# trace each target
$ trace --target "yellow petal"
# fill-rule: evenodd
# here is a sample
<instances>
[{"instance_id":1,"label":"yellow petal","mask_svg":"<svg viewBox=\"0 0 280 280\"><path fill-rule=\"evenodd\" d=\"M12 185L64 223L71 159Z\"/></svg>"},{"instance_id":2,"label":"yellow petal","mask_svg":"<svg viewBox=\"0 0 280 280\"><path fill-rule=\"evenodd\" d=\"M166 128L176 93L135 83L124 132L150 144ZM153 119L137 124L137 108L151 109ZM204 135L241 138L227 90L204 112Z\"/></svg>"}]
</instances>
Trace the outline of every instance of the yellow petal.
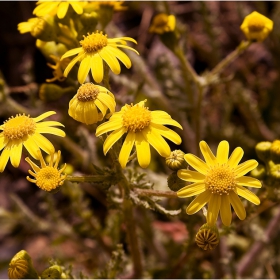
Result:
<instances>
[{"instance_id":1,"label":"yellow petal","mask_svg":"<svg viewBox=\"0 0 280 280\"><path fill-rule=\"evenodd\" d=\"M227 162L228 161L229 147L229 143L226 141L224 140L220 142L217 149L217 162L221 163L222 164Z\"/></svg>"},{"instance_id":2,"label":"yellow petal","mask_svg":"<svg viewBox=\"0 0 280 280\"><path fill-rule=\"evenodd\" d=\"M177 175L180 179L190 182L200 182L204 181L205 177L206 176L200 173L195 171L191 171L186 169L180 169L182 170L178 170Z\"/></svg>"},{"instance_id":3,"label":"yellow petal","mask_svg":"<svg viewBox=\"0 0 280 280\"><path fill-rule=\"evenodd\" d=\"M199 158L192 154L185 154L184 158L190 166L191 166L196 170L201 173L201 174L206 175L207 172L209 168L204 161L203 161Z\"/></svg>"},{"instance_id":4,"label":"yellow petal","mask_svg":"<svg viewBox=\"0 0 280 280\"><path fill-rule=\"evenodd\" d=\"M36 133L31 136L34 141L36 142L39 147L47 153L50 154L55 152L55 150L53 144L45 137L38 133Z\"/></svg>"},{"instance_id":5,"label":"yellow petal","mask_svg":"<svg viewBox=\"0 0 280 280\"><path fill-rule=\"evenodd\" d=\"M187 208L186 210L187 214L191 215L194 214L200 210L209 200L212 194L207 190L206 191L198 195L190 204Z\"/></svg>"},{"instance_id":6,"label":"yellow petal","mask_svg":"<svg viewBox=\"0 0 280 280\"><path fill-rule=\"evenodd\" d=\"M212 194L212 195L210 199L208 204L207 217L207 222L212 225L215 225L217 220L217 219L221 204L221 195L217 194Z\"/></svg>"},{"instance_id":7,"label":"yellow petal","mask_svg":"<svg viewBox=\"0 0 280 280\"><path fill-rule=\"evenodd\" d=\"M108 107L111 112L114 112L115 111L116 103L114 99L109 95L104 93L99 93L97 98L105 105Z\"/></svg>"},{"instance_id":8,"label":"yellow petal","mask_svg":"<svg viewBox=\"0 0 280 280\"><path fill-rule=\"evenodd\" d=\"M213 154L210 148L206 142L204 141L200 141L200 149L207 165L214 165L216 161L216 157Z\"/></svg>"},{"instance_id":9,"label":"yellow petal","mask_svg":"<svg viewBox=\"0 0 280 280\"><path fill-rule=\"evenodd\" d=\"M246 217L246 212L244 206L241 201L237 194L233 191L229 193L229 198L230 202L233 207L233 208L240 220L244 220Z\"/></svg>"},{"instance_id":10,"label":"yellow petal","mask_svg":"<svg viewBox=\"0 0 280 280\"><path fill-rule=\"evenodd\" d=\"M0 150L1 150L7 145L8 141L3 135L3 133L1 133L0 136Z\"/></svg>"},{"instance_id":11,"label":"yellow petal","mask_svg":"<svg viewBox=\"0 0 280 280\"><path fill-rule=\"evenodd\" d=\"M177 196L180 197L189 197L200 194L201 193L206 191L206 188L204 183L202 182L198 182L184 187L178 191L177 192Z\"/></svg>"},{"instance_id":12,"label":"yellow petal","mask_svg":"<svg viewBox=\"0 0 280 280\"><path fill-rule=\"evenodd\" d=\"M70 2L70 4L74 10L77 14L82 14L83 12L83 7L82 7L80 2Z\"/></svg>"},{"instance_id":13,"label":"yellow petal","mask_svg":"<svg viewBox=\"0 0 280 280\"><path fill-rule=\"evenodd\" d=\"M238 178L244 175L258 166L258 162L255 160L249 160L245 162L236 167L235 172L237 174L236 178Z\"/></svg>"},{"instance_id":14,"label":"yellow petal","mask_svg":"<svg viewBox=\"0 0 280 280\"><path fill-rule=\"evenodd\" d=\"M55 135L63 137L65 137L65 135L66 135L64 131L58 128L52 127L43 127L41 128L37 128L36 131L38 133L46 133Z\"/></svg>"},{"instance_id":15,"label":"yellow petal","mask_svg":"<svg viewBox=\"0 0 280 280\"><path fill-rule=\"evenodd\" d=\"M119 161L122 168L125 168L129 157L133 146L135 141L135 133L133 132L129 132L126 137L122 146L119 156Z\"/></svg>"},{"instance_id":16,"label":"yellow petal","mask_svg":"<svg viewBox=\"0 0 280 280\"><path fill-rule=\"evenodd\" d=\"M230 204L229 197L228 195L222 195L221 199L221 203L220 212L222 222L225 226L229 226L231 224L232 218L231 208Z\"/></svg>"},{"instance_id":17,"label":"yellow petal","mask_svg":"<svg viewBox=\"0 0 280 280\"><path fill-rule=\"evenodd\" d=\"M91 68L92 76L95 81L95 82L100 83L103 79L104 72L103 67L103 62L101 57L97 54L91 58Z\"/></svg>"},{"instance_id":18,"label":"yellow petal","mask_svg":"<svg viewBox=\"0 0 280 280\"><path fill-rule=\"evenodd\" d=\"M63 55L62 56L60 59L60 60L64 60L63 59L77 54L82 51L82 49L80 46L79 48L75 48L68 51Z\"/></svg>"},{"instance_id":19,"label":"yellow petal","mask_svg":"<svg viewBox=\"0 0 280 280\"><path fill-rule=\"evenodd\" d=\"M98 121L98 111L96 107L96 106L93 101L89 102L86 102L82 105L84 105L84 116L85 124L89 125L90 124L97 123Z\"/></svg>"},{"instance_id":20,"label":"yellow petal","mask_svg":"<svg viewBox=\"0 0 280 280\"><path fill-rule=\"evenodd\" d=\"M103 48L99 53L99 54L102 58L108 65L114 74L120 74L121 70L120 65L118 61L115 56L108 52L106 48Z\"/></svg>"},{"instance_id":21,"label":"yellow petal","mask_svg":"<svg viewBox=\"0 0 280 280\"><path fill-rule=\"evenodd\" d=\"M36 122L36 123L52 115L56 114L56 112L54 111L49 111L45 113L44 113L39 116L35 118L32 119Z\"/></svg>"},{"instance_id":22,"label":"yellow petal","mask_svg":"<svg viewBox=\"0 0 280 280\"><path fill-rule=\"evenodd\" d=\"M75 58L73 58L67 66L64 71L64 76L67 77L70 71L77 62L85 55L83 51L82 52L78 54Z\"/></svg>"},{"instance_id":23,"label":"yellow petal","mask_svg":"<svg viewBox=\"0 0 280 280\"><path fill-rule=\"evenodd\" d=\"M117 130L121 128L123 128L123 126L122 122L118 120L114 121L112 121L110 120L98 126L96 130L96 136L98 137L103 134L107 132L109 132L113 130Z\"/></svg>"},{"instance_id":24,"label":"yellow petal","mask_svg":"<svg viewBox=\"0 0 280 280\"><path fill-rule=\"evenodd\" d=\"M78 80L80 84L83 84L86 79L91 67L91 58L88 56L84 58L81 63L79 67L78 74Z\"/></svg>"},{"instance_id":25,"label":"yellow petal","mask_svg":"<svg viewBox=\"0 0 280 280\"><path fill-rule=\"evenodd\" d=\"M117 129L108 136L105 141L103 147L103 151L105 155L106 155L110 148L121 138L124 133L126 133L126 129L122 127L118 128L120 129Z\"/></svg>"},{"instance_id":26,"label":"yellow petal","mask_svg":"<svg viewBox=\"0 0 280 280\"><path fill-rule=\"evenodd\" d=\"M45 122L37 123L36 126L38 128L42 128L56 126L61 126L65 127L64 126L62 123L55 121L43 121Z\"/></svg>"},{"instance_id":27,"label":"yellow petal","mask_svg":"<svg viewBox=\"0 0 280 280\"><path fill-rule=\"evenodd\" d=\"M150 163L151 158L150 147L149 143L148 143L144 137L141 132L140 132L136 134L135 142L137 154L137 157L139 165L143 168L147 168Z\"/></svg>"},{"instance_id":28,"label":"yellow petal","mask_svg":"<svg viewBox=\"0 0 280 280\"><path fill-rule=\"evenodd\" d=\"M29 137L23 144L32 157L39 160L39 158L37 152L40 149L36 142L34 141L32 137Z\"/></svg>"},{"instance_id":29,"label":"yellow petal","mask_svg":"<svg viewBox=\"0 0 280 280\"><path fill-rule=\"evenodd\" d=\"M157 130L161 135L174 143L178 145L181 144L182 141L180 136L177 133L170 129L162 125L150 123L152 124L150 126Z\"/></svg>"},{"instance_id":30,"label":"yellow petal","mask_svg":"<svg viewBox=\"0 0 280 280\"><path fill-rule=\"evenodd\" d=\"M228 165L233 168L237 167L244 154L244 152L242 148L241 147L237 147L232 153L228 161Z\"/></svg>"},{"instance_id":31,"label":"yellow petal","mask_svg":"<svg viewBox=\"0 0 280 280\"><path fill-rule=\"evenodd\" d=\"M2 153L0 157L0 172L3 172L6 166L10 156L10 148L8 148L6 147L2 152Z\"/></svg>"},{"instance_id":32,"label":"yellow petal","mask_svg":"<svg viewBox=\"0 0 280 280\"><path fill-rule=\"evenodd\" d=\"M261 188L262 184L260 181L254 178L246 176L242 176L242 177L236 179L237 184L240 186L244 186L257 188Z\"/></svg>"},{"instance_id":33,"label":"yellow petal","mask_svg":"<svg viewBox=\"0 0 280 280\"><path fill-rule=\"evenodd\" d=\"M106 114L106 112L108 108L108 106L106 106L99 100L97 99L93 102L95 102L95 104L102 114L103 118Z\"/></svg>"},{"instance_id":34,"label":"yellow petal","mask_svg":"<svg viewBox=\"0 0 280 280\"><path fill-rule=\"evenodd\" d=\"M22 146L23 146L22 142L18 143L17 145L13 145L11 148L10 153L10 160L12 165L17 168L19 166L22 154Z\"/></svg>"},{"instance_id":35,"label":"yellow petal","mask_svg":"<svg viewBox=\"0 0 280 280\"><path fill-rule=\"evenodd\" d=\"M247 189L241 186L237 186L236 189L237 194L242 197L246 199L256 205L259 205L260 204L260 200L254 193Z\"/></svg>"},{"instance_id":36,"label":"yellow petal","mask_svg":"<svg viewBox=\"0 0 280 280\"><path fill-rule=\"evenodd\" d=\"M117 48L111 47L113 46L108 45L106 48L106 50L107 50L112 54L116 56L128 69L131 68L131 63L132 65L130 58L123 52Z\"/></svg>"},{"instance_id":37,"label":"yellow petal","mask_svg":"<svg viewBox=\"0 0 280 280\"><path fill-rule=\"evenodd\" d=\"M168 125L172 125L177 127L181 129L183 129L181 125L176 121L174 120L169 116L158 114L154 114L155 111L153 111L151 112L152 120L151 118L151 123L155 124Z\"/></svg>"},{"instance_id":38,"label":"yellow petal","mask_svg":"<svg viewBox=\"0 0 280 280\"><path fill-rule=\"evenodd\" d=\"M26 159L25 157L25 159L36 173L39 171L40 171L40 169L35 163L30 160L31 159L27 157Z\"/></svg>"},{"instance_id":39,"label":"yellow petal","mask_svg":"<svg viewBox=\"0 0 280 280\"><path fill-rule=\"evenodd\" d=\"M64 18L67 12L69 5L69 3L65 2L60 2L59 6L58 7L57 15L59 19L60 19Z\"/></svg>"}]
</instances>

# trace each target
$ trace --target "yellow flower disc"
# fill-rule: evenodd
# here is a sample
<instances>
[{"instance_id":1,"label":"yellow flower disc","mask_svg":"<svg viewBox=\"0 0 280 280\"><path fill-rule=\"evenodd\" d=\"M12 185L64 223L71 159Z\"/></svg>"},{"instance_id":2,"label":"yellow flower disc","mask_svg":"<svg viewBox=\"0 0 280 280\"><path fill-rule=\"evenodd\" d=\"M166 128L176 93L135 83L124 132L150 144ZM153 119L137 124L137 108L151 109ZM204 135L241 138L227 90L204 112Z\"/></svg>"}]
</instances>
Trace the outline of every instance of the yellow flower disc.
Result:
<instances>
[{"instance_id":1,"label":"yellow flower disc","mask_svg":"<svg viewBox=\"0 0 280 280\"><path fill-rule=\"evenodd\" d=\"M100 91L98 86L95 85L91 83L87 83L80 86L77 92L77 99L82 102L95 101Z\"/></svg>"},{"instance_id":2,"label":"yellow flower disc","mask_svg":"<svg viewBox=\"0 0 280 280\"><path fill-rule=\"evenodd\" d=\"M88 36L84 36L84 40L81 40L80 43L82 47L86 53L91 54L95 53L106 47L108 42L107 35L103 35L102 30L99 34L98 30L97 32L92 34L88 34Z\"/></svg>"}]
</instances>

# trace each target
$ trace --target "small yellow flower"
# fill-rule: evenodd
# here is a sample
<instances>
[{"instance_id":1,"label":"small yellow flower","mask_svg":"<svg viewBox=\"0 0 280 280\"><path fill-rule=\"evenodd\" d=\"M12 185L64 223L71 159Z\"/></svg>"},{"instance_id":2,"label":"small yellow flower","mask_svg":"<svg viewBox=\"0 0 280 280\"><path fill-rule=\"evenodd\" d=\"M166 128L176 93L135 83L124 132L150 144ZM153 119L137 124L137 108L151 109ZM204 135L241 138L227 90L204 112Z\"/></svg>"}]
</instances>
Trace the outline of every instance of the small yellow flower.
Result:
<instances>
[{"instance_id":1,"label":"small yellow flower","mask_svg":"<svg viewBox=\"0 0 280 280\"><path fill-rule=\"evenodd\" d=\"M161 14L156 15L153 20L149 30L149 32L158 34L162 34L168 32L174 31L176 23L176 19L174 15L168 15L164 13L159 13Z\"/></svg>"},{"instance_id":2,"label":"small yellow flower","mask_svg":"<svg viewBox=\"0 0 280 280\"><path fill-rule=\"evenodd\" d=\"M27 157L25 160L28 162L34 171L34 172L30 170L28 172L36 179L33 179L28 176L27 175L27 180L33 183L34 183L40 188L46 191L51 191L55 189L63 184L67 175L61 173L65 170L66 166L66 163L59 171L58 166L61 155L61 151L58 151L57 156L55 161L54 158L54 153L51 154L51 156L49 164L47 165L43 158L43 157L40 150L39 150L37 151L39 160L40 160L41 168L39 167Z\"/></svg>"},{"instance_id":3,"label":"small yellow flower","mask_svg":"<svg viewBox=\"0 0 280 280\"><path fill-rule=\"evenodd\" d=\"M98 8L105 7L110 7L115 11L120 11L127 10L127 7L126 6L122 6L124 2L125 1L97 1L95 3L100 7Z\"/></svg>"},{"instance_id":4,"label":"small yellow flower","mask_svg":"<svg viewBox=\"0 0 280 280\"><path fill-rule=\"evenodd\" d=\"M221 141L218 146L216 158L205 141L200 141L200 149L204 157L206 162L191 154L186 154L184 158L188 164L199 172L183 169L177 172L178 177L186 181L192 182L195 184L188 185L177 192L178 197L189 197L198 195L187 208L187 214L191 215L197 212L208 202L207 222L212 225L216 223L219 211L224 225L229 226L231 223L232 217L230 204L232 206L240 220L245 219L246 215L245 209L239 197L240 195L256 205L260 203L259 198L252 192L242 186L261 188L261 182L254 178L243 176L254 168L259 164L256 160L250 160L238 165L244 153L241 147L237 147L232 153L228 160L229 149L229 145L227 141Z\"/></svg>"},{"instance_id":5,"label":"small yellow flower","mask_svg":"<svg viewBox=\"0 0 280 280\"><path fill-rule=\"evenodd\" d=\"M182 126L176 121L172 119L170 115L163 111L150 111L145 105L146 100L134 105L132 104L123 106L120 112L117 112L112 115L108 122L101 124L96 131L96 136L99 136L110 131L113 131L107 138L104 143L103 150L105 155L112 146L127 132L127 135L122 146L119 156L119 162L123 169L126 165L134 143L136 147L137 157L139 164L142 168L146 168L149 164L151 159L150 149L150 145L152 145L162 157L166 157L170 155L171 151L169 146L163 137L168 139L178 145L181 143L181 138L177 133L166 127L163 125L172 125L182 129Z\"/></svg>"},{"instance_id":6,"label":"small yellow flower","mask_svg":"<svg viewBox=\"0 0 280 280\"><path fill-rule=\"evenodd\" d=\"M243 32L249 41L250 40L256 40L260 42L264 40L272 30L273 28L273 21L261 14L255 11L253 12L247 16L245 18L241 26L240 27Z\"/></svg>"},{"instance_id":7,"label":"small yellow flower","mask_svg":"<svg viewBox=\"0 0 280 280\"><path fill-rule=\"evenodd\" d=\"M129 49L139 54L136 50L128 46L126 41L130 41L138 44L135 40L129 37L123 37L111 39L107 38L107 35L105 35L101 32L96 31L95 33L89 34L88 36L84 36L84 40L80 40L81 47L73 49L65 53L61 58L61 60L68 57L78 54L69 64L65 69L64 74L66 77L74 65L79 61L82 61L79 67L78 76L78 81L82 84L85 80L90 70L91 70L93 78L99 84L103 79L103 59L109 66L114 74L120 74L121 70L120 65L118 58L127 68L131 68L131 62L128 56L117 48L124 48Z\"/></svg>"},{"instance_id":8,"label":"small yellow flower","mask_svg":"<svg viewBox=\"0 0 280 280\"><path fill-rule=\"evenodd\" d=\"M1 154L0 159L0 172L3 172L10 157L11 164L15 167L18 167L21 159L23 145L33 158L38 159L37 150L42 149L48 153L54 153L54 147L52 143L45 137L40 134L47 133L52 134L63 137L65 136L65 132L53 126L65 126L58 122L54 121L50 121L40 122L42 120L57 113L53 111L49 111L35 118L30 118L29 116L21 115L16 115L16 117L12 117L6 121L0 127L3 132L0 133L0 151L4 149Z\"/></svg>"},{"instance_id":9,"label":"small yellow flower","mask_svg":"<svg viewBox=\"0 0 280 280\"><path fill-rule=\"evenodd\" d=\"M36 3L37 7L34 9L33 13L37 16L43 16L47 14L52 15L58 14L57 15L59 19L60 19L64 18L68 10L70 4L74 10L77 14L82 14L83 12L83 8L87 2L83 1L73 1L69 0L63 1L54 1L44 0L40 0Z\"/></svg>"},{"instance_id":10,"label":"small yellow flower","mask_svg":"<svg viewBox=\"0 0 280 280\"><path fill-rule=\"evenodd\" d=\"M50 55L50 57L55 63L54 65L49 63L46 64L51 68L54 69L53 74L54 77L50 79L46 79L47 82L53 82L57 80L60 82L64 81L65 79L65 75L64 77L63 72L68 64L69 64L70 60L69 58L63 59L65 60L60 60L60 58L54 55Z\"/></svg>"},{"instance_id":11,"label":"small yellow flower","mask_svg":"<svg viewBox=\"0 0 280 280\"><path fill-rule=\"evenodd\" d=\"M108 108L111 114L115 112L115 108L116 104L115 99L113 94L104 87L96 85L92 83L86 83L81 85L77 92L77 94L70 100L68 114L76 120L86 124L92 124L102 120L105 116Z\"/></svg>"}]
</instances>

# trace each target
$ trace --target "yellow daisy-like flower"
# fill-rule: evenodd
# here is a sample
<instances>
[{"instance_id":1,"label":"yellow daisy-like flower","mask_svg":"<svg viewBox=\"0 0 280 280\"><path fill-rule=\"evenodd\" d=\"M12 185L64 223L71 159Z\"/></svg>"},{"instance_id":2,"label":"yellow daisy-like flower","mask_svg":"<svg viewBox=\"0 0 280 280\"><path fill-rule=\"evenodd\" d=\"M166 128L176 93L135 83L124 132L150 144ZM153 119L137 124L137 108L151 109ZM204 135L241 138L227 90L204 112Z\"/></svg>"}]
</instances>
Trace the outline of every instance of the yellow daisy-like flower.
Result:
<instances>
[{"instance_id":1,"label":"yellow daisy-like flower","mask_svg":"<svg viewBox=\"0 0 280 280\"><path fill-rule=\"evenodd\" d=\"M240 27L243 32L249 41L250 40L256 40L260 42L264 40L272 30L273 28L273 21L261 14L255 11L253 12L247 16L245 18L241 26Z\"/></svg>"},{"instance_id":2,"label":"yellow daisy-like flower","mask_svg":"<svg viewBox=\"0 0 280 280\"><path fill-rule=\"evenodd\" d=\"M231 204L240 220L245 219L246 215L245 209L239 197L240 195L256 205L260 203L259 199L254 193L243 187L244 186L257 188L261 188L261 182L253 177L242 176L255 168L259 163L255 160L250 160L238 165L244 153L242 147L237 147L232 153L228 160L229 149L229 145L227 141L221 141L218 146L216 158L205 141L200 141L200 149L204 157L205 162L194 155L187 153L184 157L187 163L199 172L183 169L177 172L178 177L186 181L193 182L193 184L186 186L177 192L178 197L189 197L198 195L190 204L187 208L187 214L193 214L197 212L208 202L207 220L209 224L215 224L220 211L221 219L224 225L229 226L232 219Z\"/></svg>"},{"instance_id":3,"label":"yellow daisy-like flower","mask_svg":"<svg viewBox=\"0 0 280 280\"><path fill-rule=\"evenodd\" d=\"M84 36L84 40L81 40L80 43L82 47L73 49L65 53L61 58L61 60L68 57L78 54L69 64L65 69L64 74L66 77L74 65L79 61L81 61L78 72L78 81L82 84L85 80L90 70L91 70L93 78L99 84L103 79L104 72L103 67L103 60L106 62L114 74L120 74L121 70L120 65L118 58L127 68L131 68L131 61L127 55L117 48L124 48L129 49L139 54L136 50L128 46L126 41L130 41L138 44L135 40L129 37L123 37L111 39L107 38L107 35L105 35L101 32L95 31L97 32L87 35L89 36Z\"/></svg>"},{"instance_id":4,"label":"yellow daisy-like flower","mask_svg":"<svg viewBox=\"0 0 280 280\"><path fill-rule=\"evenodd\" d=\"M168 15L164 13L161 13L155 16L149 29L149 32L158 34L162 34L168 32L174 31L176 23L176 19L174 15Z\"/></svg>"},{"instance_id":5,"label":"yellow daisy-like flower","mask_svg":"<svg viewBox=\"0 0 280 280\"><path fill-rule=\"evenodd\" d=\"M63 174L62 174L66 167L66 163L59 171L58 166L61 155L61 151L58 151L56 158L56 160L54 160L54 153L51 154L50 161L48 166L44 160L40 150L37 151L37 152L39 160L40 160L41 168L39 167L27 157L25 160L28 162L34 171L29 170L30 175L34 176L35 179L33 179L28 176L26 177L28 181L34 183L40 188L46 191L51 191L55 189L63 184L67 175Z\"/></svg>"},{"instance_id":6,"label":"yellow daisy-like flower","mask_svg":"<svg viewBox=\"0 0 280 280\"><path fill-rule=\"evenodd\" d=\"M166 157L170 155L171 151L169 146L163 137L168 139L178 145L181 143L181 138L177 133L166 127L163 125L172 125L182 129L182 126L176 121L172 119L170 115L163 111L150 111L145 105L146 100L134 105L132 104L123 106L120 112L117 112L112 115L108 122L101 124L96 131L96 136L99 136L110 131L113 131L107 138L104 143L103 150L105 155L112 146L126 133L127 135L122 146L119 156L119 161L122 168L125 168L132 149L135 144L136 147L137 157L139 164L142 168L146 168L149 164L151 159L150 149L150 145L152 145L162 157Z\"/></svg>"},{"instance_id":7,"label":"yellow daisy-like flower","mask_svg":"<svg viewBox=\"0 0 280 280\"><path fill-rule=\"evenodd\" d=\"M115 108L116 104L114 96L111 92L104 87L92 84L93 83L86 83L81 85L77 92L77 94L70 100L68 114L76 120L86 124L92 124L102 120L105 116L108 108L111 114L115 112Z\"/></svg>"},{"instance_id":8,"label":"yellow daisy-like flower","mask_svg":"<svg viewBox=\"0 0 280 280\"><path fill-rule=\"evenodd\" d=\"M45 137L40 134L47 133L52 134L63 137L65 136L65 132L53 126L65 126L57 121L51 121L39 122L42 120L57 113L53 111L49 111L35 118L31 118L25 115L16 115L16 117L12 117L6 121L0 126L0 130L3 130L0 134L0 150L4 149L1 154L0 159L0 172L3 172L10 157L11 164L15 167L18 167L21 159L23 145L33 158L38 159L37 150L41 149L49 154L54 152L54 147L52 143Z\"/></svg>"},{"instance_id":9,"label":"yellow daisy-like flower","mask_svg":"<svg viewBox=\"0 0 280 280\"><path fill-rule=\"evenodd\" d=\"M54 1L44 0L40 0L36 3L37 7L34 9L33 13L37 16L43 16L47 14L52 15L58 14L57 15L59 19L60 19L64 18L68 10L69 6L70 5L71 5L74 11L78 14L82 14L83 12L83 8L87 2L83 1L73 1L69 0L63 1Z\"/></svg>"}]
</instances>

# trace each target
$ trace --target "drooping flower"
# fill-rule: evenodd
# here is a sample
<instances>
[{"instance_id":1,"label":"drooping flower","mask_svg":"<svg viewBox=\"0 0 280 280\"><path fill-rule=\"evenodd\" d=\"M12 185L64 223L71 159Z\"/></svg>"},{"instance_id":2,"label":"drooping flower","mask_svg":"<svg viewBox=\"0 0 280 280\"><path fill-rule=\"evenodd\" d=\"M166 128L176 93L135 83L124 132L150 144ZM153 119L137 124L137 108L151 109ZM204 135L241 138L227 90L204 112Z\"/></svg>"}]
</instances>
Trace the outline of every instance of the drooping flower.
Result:
<instances>
[{"instance_id":1,"label":"drooping flower","mask_svg":"<svg viewBox=\"0 0 280 280\"><path fill-rule=\"evenodd\" d=\"M131 68L131 61L129 57L123 52L118 48L125 48L133 51L139 54L136 50L131 47L127 46L127 40L138 44L133 38L127 37L123 37L110 39L105 35L101 32L95 31L97 32L87 35L89 36L84 36L84 40L81 40L80 43L82 47L77 48L67 51L61 58L61 60L68 57L78 54L68 65L63 73L66 77L74 65L79 61L81 61L78 72L78 81L82 84L85 80L90 70L91 70L93 78L95 82L100 83L103 79L104 72L103 67L103 60L106 62L114 74L120 74L121 70L120 65L118 58L127 68Z\"/></svg>"},{"instance_id":2,"label":"drooping flower","mask_svg":"<svg viewBox=\"0 0 280 280\"><path fill-rule=\"evenodd\" d=\"M162 34L168 32L174 31L176 23L176 19L174 15L168 15L164 13L161 13L155 16L149 29L149 32L158 34Z\"/></svg>"},{"instance_id":3,"label":"drooping flower","mask_svg":"<svg viewBox=\"0 0 280 280\"><path fill-rule=\"evenodd\" d=\"M47 65L55 71L52 72L54 77L50 79L46 79L47 82L53 82L57 80L60 82L61 82L65 80L65 75L64 77L63 72L68 64L69 64L70 60L69 58L63 59L65 60L60 60L60 58L54 55L50 55L50 57L54 62L56 64L47 63Z\"/></svg>"},{"instance_id":4,"label":"drooping flower","mask_svg":"<svg viewBox=\"0 0 280 280\"><path fill-rule=\"evenodd\" d=\"M35 118L32 118L23 114L24 115L16 115L16 117L11 117L0 126L0 130L3 130L0 134L0 150L4 149L3 150L0 157L0 172L3 172L10 157L11 164L15 167L18 167L21 159L23 145L33 158L38 159L37 150L41 149L49 154L54 152L54 147L52 143L45 137L40 134L47 133L52 134L63 137L65 136L65 132L58 128L53 126L65 126L57 121L51 121L39 122L42 120L57 113L53 111L49 111Z\"/></svg>"},{"instance_id":5,"label":"drooping flower","mask_svg":"<svg viewBox=\"0 0 280 280\"><path fill-rule=\"evenodd\" d=\"M111 92L104 87L96 85L92 83L86 83L81 85L77 92L77 94L70 100L68 114L76 120L86 124L91 124L96 123L104 118L109 108L110 114L115 113L115 108L116 104L114 96Z\"/></svg>"},{"instance_id":6,"label":"drooping flower","mask_svg":"<svg viewBox=\"0 0 280 280\"><path fill-rule=\"evenodd\" d=\"M136 146L137 157L139 164L142 168L146 168L149 164L151 159L150 149L150 145L153 146L162 157L166 157L170 155L171 151L169 146L163 137L168 139L178 145L181 143L181 138L177 133L166 127L163 125L172 125L182 129L182 126L176 121L172 119L170 115L163 111L150 111L145 105L146 100L140 102L137 104L126 105L122 107L121 111L115 113L110 117L109 121L100 125L96 131L96 136L99 136L107 132L113 131L105 140L103 148L105 156L109 150L123 135L127 133L127 135L123 143L119 156L119 162L123 169L126 165L130 154L134 145Z\"/></svg>"},{"instance_id":7,"label":"drooping flower","mask_svg":"<svg viewBox=\"0 0 280 280\"><path fill-rule=\"evenodd\" d=\"M260 42L264 40L272 30L273 28L273 21L261 14L255 11L253 12L247 16L245 18L240 28L243 32L249 41L250 40L255 40Z\"/></svg>"},{"instance_id":8,"label":"drooping flower","mask_svg":"<svg viewBox=\"0 0 280 280\"><path fill-rule=\"evenodd\" d=\"M68 10L69 6L70 5L71 5L74 11L78 14L82 14L83 12L83 8L87 2L83 1L73 1L69 0L63 1L54 1L44 0L40 0L36 3L37 7L34 9L33 13L37 16L43 16L49 14L49 15L53 15L57 14L58 18L60 19L64 18Z\"/></svg>"},{"instance_id":9,"label":"drooping flower","mask_svg":"<svg viewBox=\"0 0 280 280\"><path fill-rule=\"evenodd\" d=\"M232 206L237 215L241 220L245 219L246 215L245 209L239 197L241 196L253 203L257 205L261 202L255 194L243 186L258 188L262 187L259 180L244 175L255 168L259 163L255 160L250 160L238 165L244 153L242 147L237 147L232 153L228 160L229 149L229 145L227 141L221 141L218 146L216 158L205 141L200 141L200 149L204 157L205 162L192 154L186 154L184 158L188 164L199 172L183 169L177 172L179 178L186 181L193 182L193 184L186 186L177 192L178 197L188 197L198 195L189 205L186 210L189 215L196 213L208 202L207 220L209 224L215 224L220 211L221 219L224 225L229 226L232 220L231 207Z\"/></svg>"},{"instance_id":10,"label":"drooping flower","mask_svg":"<svg viewBox=\"0 0 280 280\"><path fill-rule=\"evenodd\" d=\"M28 176L27 175L27 180L33 183L34 183L40 188L46 191L51 191L61 186L64 182L67 175L63 174L62 174L66 167L66 163L59 171L58 166L61 155L61 151L58 151L55 161L54 158L54 153L51 154L50 161L47 165L45 161L40 150L37 151L37 152L39 160L40 160L41 168L39 167L27 157L25 160L28 162L34 171L34 172L31 170L27 171L31 174L30 175L34 176L34 180Z\"/></svg>"}]
</instances>

